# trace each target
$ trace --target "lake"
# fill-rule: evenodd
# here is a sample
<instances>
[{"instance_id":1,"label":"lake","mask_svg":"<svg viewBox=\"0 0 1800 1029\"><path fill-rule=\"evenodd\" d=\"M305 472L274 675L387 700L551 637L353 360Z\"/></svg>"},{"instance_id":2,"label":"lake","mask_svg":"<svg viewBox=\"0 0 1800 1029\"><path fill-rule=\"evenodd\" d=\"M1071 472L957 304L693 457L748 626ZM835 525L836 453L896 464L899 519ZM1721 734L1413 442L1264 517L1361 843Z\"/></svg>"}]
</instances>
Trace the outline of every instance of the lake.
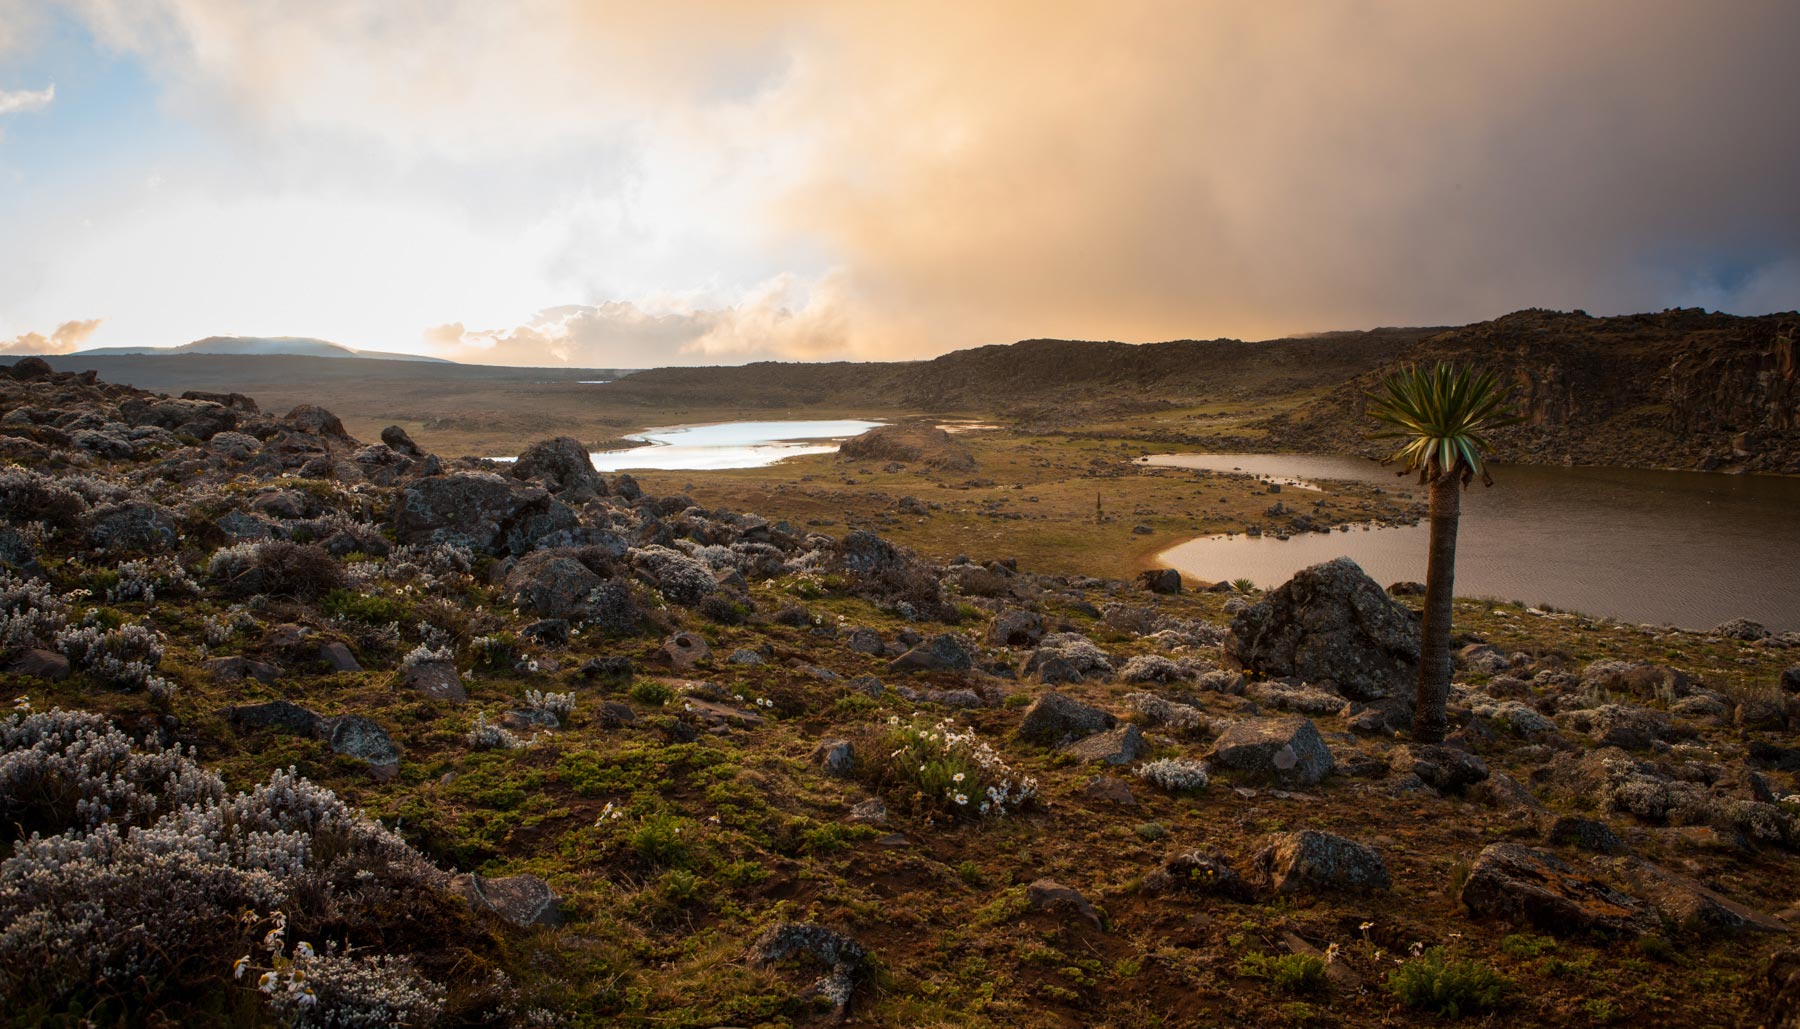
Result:
<instances>
[{"instance_id":1,"label":"lake","mask_svg":"<svg viewBox=\"0 0 1800 1029\"><path fill-rule=\"evenodd\" d=\"M1603 468L1494 466L1495 487L1473 486L1465 493L1459 534L1456 591L1459 596L1494 597L1624 620L1704 630L1735 617L1751 618L1776 631L1800 630L1800 478ZM1271 537L1215 536L1188 541L1159 554L1160 562L1201 580L1248 578L1265 588L1279 585L1301 568L1347 554L1380 583L1424 579L1428 526L1351 528L1348 532L1298 534L1285 541ZM1142 459L1154 465L1244 472L1289 483L1345 478L1404 489L1416 481L1360 458L1254 454L1171 454Z\"/></svg>"},{"instance_id":2,"label":"lake","mask_svg":"<svg viewBox=\"0 0 1800 1029\"><path fill-rule=\"evenodd\" d=\"M649 446L617 451L596 452L590 455L595 468L606 473L627 470L713 470L765 466L793 456L835 452L839 443L883 423L859 420L797 420L793 421L747 421L649 429L625 438L646 441Z\"/></svg>"}]
</instances>

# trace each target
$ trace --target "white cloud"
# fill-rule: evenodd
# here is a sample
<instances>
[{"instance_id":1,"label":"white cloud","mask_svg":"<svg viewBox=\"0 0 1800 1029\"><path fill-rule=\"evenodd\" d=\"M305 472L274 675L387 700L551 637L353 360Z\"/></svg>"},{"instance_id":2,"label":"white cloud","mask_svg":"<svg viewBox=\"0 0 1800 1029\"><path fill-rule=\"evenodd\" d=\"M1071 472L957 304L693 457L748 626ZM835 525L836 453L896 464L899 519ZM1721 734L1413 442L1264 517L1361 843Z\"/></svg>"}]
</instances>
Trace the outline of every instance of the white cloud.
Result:
<instances>
[{"instance_id":1,"label":"white cloud","mask_svg":"<svg viewBox=\"0 0 1800 1029\"><path fill-rule=\"evenodd\" d=\"M91 336L101 323L102 319L91 319L66 321L57 326L48 337L39 332L26 332L0 343L0 353L28 355L52 355L68 353L76 349Z\"/></svg>"},{"instance_id":2,"label":"white cloud","mask_svg":"<svg viewBox=\"0 0 1800 1029\"><path fill-rule=\"evenodd\" d=\"M34 111L46 108L55 98L55 86L53 82L41 90L20 90L10 91L0 90L0 115Z\"/></svg>"}]
</instances>

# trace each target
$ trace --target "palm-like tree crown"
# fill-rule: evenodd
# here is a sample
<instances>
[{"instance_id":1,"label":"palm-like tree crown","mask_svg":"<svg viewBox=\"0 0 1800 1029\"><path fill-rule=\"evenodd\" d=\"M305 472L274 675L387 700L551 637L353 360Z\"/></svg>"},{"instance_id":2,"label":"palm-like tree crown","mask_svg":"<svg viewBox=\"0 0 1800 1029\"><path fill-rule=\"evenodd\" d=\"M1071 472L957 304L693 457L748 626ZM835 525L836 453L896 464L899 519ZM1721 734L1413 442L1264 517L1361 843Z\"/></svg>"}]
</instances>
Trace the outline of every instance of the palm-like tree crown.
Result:
<instances>
[{"instance_id":1,"label":"palm-like tree crown","mask_svg":"<svg viewBox=\"0 0 1800 1029\"><path fill-rule=\"evenodd\" d=\"M1484 433L1522 420L1507 408L1508 396L1495 372L1439 363L1430 368L1407 367L1383 377L1376 391L1368 393L1369 415L1390 428L1374 433L1372 438L1404 440L1388 461L1401 463L1407 472L1418 471L1421 484L1455 476L1464 486L1477 476L1488 486L1493 482L1485 467L1485 457L1491 447Z\"/></svg>"}]
</instances>

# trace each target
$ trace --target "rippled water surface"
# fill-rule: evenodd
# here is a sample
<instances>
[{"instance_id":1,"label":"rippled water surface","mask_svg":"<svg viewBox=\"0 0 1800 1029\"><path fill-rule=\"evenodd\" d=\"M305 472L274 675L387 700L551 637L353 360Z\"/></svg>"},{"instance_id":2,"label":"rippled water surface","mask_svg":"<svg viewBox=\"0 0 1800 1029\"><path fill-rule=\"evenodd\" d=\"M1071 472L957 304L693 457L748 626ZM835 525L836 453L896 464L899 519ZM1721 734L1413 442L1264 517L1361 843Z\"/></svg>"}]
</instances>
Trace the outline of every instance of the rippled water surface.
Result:
<instances>
[{"instance_id":1,"label":"rippled water surface","mask_svg":"<svg viewBox=\"0 0 1800 1029\"><path fill-rule=\"evenodd\" d=\"M1775 630L1800 630L1800 479L1603 468L1495 466L1495 487L1472 486L1465 495L1459 537L1456 591L1461 596L1490 596L1635 621L1704 629L1735 617L1749 617ZM1163 563L1206 581L1247 577L1264 587L1278 585L1302 567L1348 554L1382 584L1424 578L1428 528L1422 525L1275 538L1207 537L1180 544L1160 555ZM1395 487L1407 483L1374 462L1354 458L1213 454L1154 456L1147 463L1169 466L1238 470L1287 482L1351 478Z\"/></svg>"},{"instance_id":2,"label":"rippled water surface","mask_svg":"<svg viewBox=\"0 0 1800 1029\"><path fill-rule=\"evenodd\" d=\"M749 421L651 429L627 438L648 441L651 446L590 454L594 465L599 471L610 472L634 469L673 470L698 470L761 467L791 456L835 452L838 443L877 426L879 422L855 420L802 420L794 421Z\"/></svg>"}]
</instances>

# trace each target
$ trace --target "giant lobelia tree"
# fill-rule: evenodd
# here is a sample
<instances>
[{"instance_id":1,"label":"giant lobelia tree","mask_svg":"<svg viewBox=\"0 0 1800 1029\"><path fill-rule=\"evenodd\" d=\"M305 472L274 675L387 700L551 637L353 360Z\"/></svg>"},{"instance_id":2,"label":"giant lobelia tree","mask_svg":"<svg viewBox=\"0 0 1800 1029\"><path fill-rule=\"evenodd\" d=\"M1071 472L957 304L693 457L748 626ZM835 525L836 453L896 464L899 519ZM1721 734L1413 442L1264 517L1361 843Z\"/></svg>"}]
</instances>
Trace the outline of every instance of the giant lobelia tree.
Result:
<instances>
[{"instance_id":1,"label":"giant lobelia tree","mask_svg":"<svg viewBox=\"0 0 1800 1029\"><path fill-rule=\"evenodd\" d=\"M1376 390L1368 393L1368 415L1385 426L1373 438L1400 440L1400 446L1386 461L1404 465L1403 474L1414 472L1429 490L1429 549L1413 737L1418 743L1441 743L1447 731L1446 706L1453 667L1450 652L1455 564L1461 490L1476 479L1491 487L1486 459L1492 448L1485 434L1494 429L1521 421L1508 407L1508 397L1495 372L1440 363L1428 369L1409 367L1382 377Z\"/></svg>"}]
</instances>

